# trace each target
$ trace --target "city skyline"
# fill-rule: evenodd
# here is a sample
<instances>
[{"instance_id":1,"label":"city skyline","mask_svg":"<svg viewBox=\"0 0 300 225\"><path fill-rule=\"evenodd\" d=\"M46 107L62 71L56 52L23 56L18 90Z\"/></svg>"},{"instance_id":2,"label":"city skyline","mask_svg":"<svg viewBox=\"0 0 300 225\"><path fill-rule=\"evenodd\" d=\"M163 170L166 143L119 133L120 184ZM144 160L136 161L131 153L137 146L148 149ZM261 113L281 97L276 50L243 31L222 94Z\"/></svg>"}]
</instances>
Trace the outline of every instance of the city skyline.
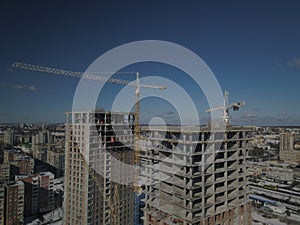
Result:
<instances>
[{"instance_id":1,"label":"city skyline","mask_svg":"<svg viewBox=\"0 0 300 225\"><path fill-rule=\"evenodd\" d=\"M166 1L162 3L157 1L145 3L130 2L124 3L111 3L69 4L56 2L46 3L32 2L28 3L2 2L1 13L2 17L1 26L3 34L0 38L2 50L0 54L0 69L1 79L0 86L1 100L4 106L0 112L0 122L65 122L65 111L71 110L73 97L79 80L74 78L68 78L47 74L11 69L11 63L18 61L76 71L84 71L96 58L113 48L133 41L153 39L174 42L191 50L204 60L214 73L222 89L230 91L230 101L246 100L246 106L232 116L232 124L255 125L300 125L300 108L296 103L299 96L297 89L300 79L300 47L298 43L300 32L298 25L300 17L297 11L299 5L298 1L253 2L249 3L234 1L223 3L200 3L193 1L189 3ZM153 63L142 63L125 67L122 71L139 71L143 74L152 74L173 80L186 90L196 105L200 118L204 121L208 116L205 112L207 105L204 95L183 72L169 66ZM168 120L167 115L174 114L174 107L156 99L144 99L142 103L142 114L146 122L155 116L162 116L167 122L176 121L176 116ZM109 110L113 99L122 87L115 85L103 94L103 98L98 100L98 106ZM127 77L121 79L134 80L133 76ZM162 107L152 107L158 105Z\"/></svg>"}]
</instances>

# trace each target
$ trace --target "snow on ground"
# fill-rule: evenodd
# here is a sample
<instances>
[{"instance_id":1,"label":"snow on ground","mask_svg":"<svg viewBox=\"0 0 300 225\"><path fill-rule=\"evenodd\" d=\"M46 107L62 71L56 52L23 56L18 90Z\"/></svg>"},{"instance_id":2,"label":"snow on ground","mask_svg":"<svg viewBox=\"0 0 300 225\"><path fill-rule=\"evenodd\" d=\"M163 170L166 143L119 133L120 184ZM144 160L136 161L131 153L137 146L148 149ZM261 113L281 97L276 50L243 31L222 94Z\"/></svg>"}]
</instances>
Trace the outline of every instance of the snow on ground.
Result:
<instances>
[{"instance_id":1,"label":"snow on ground","mask_svg":"<svg viewBox=\"0 0 300 225\"><path fill-rule=\"evenodd\" d=\"M38 219L35 220L29 223L26 224L29 225L42 225L46 224L53 225L62 225L62 217L63 213L61 208L58 208L52 211L47 214L43 215L44 219L45 219L44 222L42 222Z\"/></svg>"},{"instance_id":2,"label":"snow on ground","mask_svg":"<svg viewBox=\"0 0 300 225\"><path fill-rule=\"evenodd\" d=\"M288 225L285 223L283 223L278 220L279 219L269 219L262 216L258 214L254 211L252 213L253 225L261 225L265 224L270 225ZM254 222L254 220L256 221L260 221L258 222Z\"/></svg>"}]
</instances>

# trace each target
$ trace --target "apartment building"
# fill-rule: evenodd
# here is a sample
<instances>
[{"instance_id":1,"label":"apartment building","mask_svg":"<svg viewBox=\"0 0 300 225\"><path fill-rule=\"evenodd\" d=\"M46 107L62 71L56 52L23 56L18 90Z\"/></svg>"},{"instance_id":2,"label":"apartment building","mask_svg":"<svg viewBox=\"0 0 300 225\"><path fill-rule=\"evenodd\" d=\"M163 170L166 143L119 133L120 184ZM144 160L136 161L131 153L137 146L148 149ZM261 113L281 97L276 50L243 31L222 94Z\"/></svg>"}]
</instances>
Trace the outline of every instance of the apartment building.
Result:
<instances>
[{"instance_id":1,"label":"apartment building","mask_svg":"<svg viewBox=\"0 0 300 225\"><path fill-rule=\"evenodd\" d=\"M4 182L9 181L10 177L10 164L8 163L2 163L4 164L0 164L0 182Z\"/></svg>"},{"instance_id":2,"label":"apartment building","mask_svg":"<svg viewBox=\"0 0 300 225\"><path fill-rule=\"evenodd\" d=\"M50 172L43 172L39 174L39 212L47 212L53 210L55 205L54 204L54 174Z\"/></svg>"},{"instance_id":3,"label":"apartment building","mask_svg":"<svg viewBox=\"0 0 300 225\"><path fill-rule=\"evenodd\" d=\"M23 224L24 218L24 213L23 209L24 205L24 183L21 181L10 181L12 182L7 182L5 185L5 220L4 224L6 225L10 225Z\"/></svg>"},{"instance_id":4,"label":"apartment building","mask_svg":"<svg viewBox=\"0 0 300 225\"><path fill-rule=\"evenodd\" d=\"M3 182L0 182L0 224L3 225L4 225L5 217L5 187Z\"/></svg>"},{"instance_id":5,"label":"apartment building","mask_svg":"<svg viewBox=\"0 0 300 225\"><path fill-rule=\"evenodd\" d=\"M67 225L74 224L82 225L89 224L133 225L133 211L134 197L132 189L128 186L123 184L129 182L133 172L120 167L118 161L128 164L132 164L134 159L133 148L134 144L133 125L133 115L129 113L117 113L98 111L81 111L77 112L67 112L66 135L66 139L64 201L64 219L63 224Z\"/></svg>"},{"instance_id":6,"label":"apartment building","mask_svg":"<svg viewBox=\"0 0 300 225\"><path fill-rule=\"evenodd\" d=\"M7 176L9 173L9 180L14 180L16 175L21 174L29 174L33 173L34 169L34 160L30 157L19 150L15 149L11 148L13 149L4 149L3 152L3 162L1 166L3 170L1 172L1 176L2 180L3 178L7 180Z\"/></svg>"},{"instance_id":7,"label":"apartment building","mask_svg":"<svg viewBox=\"0 0 300 225\"><path fill-rule=\"evenodd\" d=\"M24 215L26 216L35 215L39 213L49 212L55 208L54 193L54 175L50 172L44 172L35 174L27 175L20 175L16 176L16 180L22 181L24 184L24 196L25 194L24 203Z\"/></svg>"},{"instance_id":8,"label":"apartment building","mask_svg":"<svg viewBox=\"0 0 300 225\"><path fill-rule=\"evenodd\" d=\"M11 145L11 146L14 145L14 131L9 128L10 129L5 130L4 133L4 139L3 137L4 144Z\"/></svg>"},{"instance_id":9,"label":"apartment building","mask_svg":"<svg viewBox=\"0 0 300 225\"><path fill-rule=\"evenodd\" d=\"M63 176L65 167L65 152L64 148L59 148L61 149L52 149L48 150L47 155L47 162L51 167L52 165L53 171L56 177L60 177Z\"/></svg>"},{"instance_id":10,"label":"apartment building","mask_svg":"<svg viewBox=\"0 0 300 225\"><path fill-rule=\"evenodd\" d=\"M250 130L244 127L229 127L225 132L216 128L212 130L208 127L202 127L184 126L180 127L172 126L165 127L155 126L151 126L151 130L149 127L142 127L143 135L143 143L141 152L142 172L145 182L145 204L143 221L145 225L169 225L173 224L184 225L213 225L217 224L236 225L247 225L252 224L251 208L251 204L248 199L247 186L247 170L245 162L247 158L249 141L251 140L251 134Z\"/></svg>"},{"instance_id":11,"label":"apartment building","mask_svg":"<svg viewBox=\"0 0 300 225\"><path fill-rule=\"evenodd\" d=\"M295 134L286 132L280 134L280 160L287 162L296 164L300 164L300 150L295 150L294 145L294 135Z\"/></svg>"},{"instance_id":12,"label":"apartment building","mask_svg":"<svg viewBox=\"0 0 300 225\"><path fill-rule=\"evenodd\" d=\"M30 175L20 175L16 176L16 180L21 180L24 184L24 196L25 194L24 201L24 215L27 216L34 215L38 214L39 210L39 178L37 174L34 174Z\"/></svg>"}]
</instances>

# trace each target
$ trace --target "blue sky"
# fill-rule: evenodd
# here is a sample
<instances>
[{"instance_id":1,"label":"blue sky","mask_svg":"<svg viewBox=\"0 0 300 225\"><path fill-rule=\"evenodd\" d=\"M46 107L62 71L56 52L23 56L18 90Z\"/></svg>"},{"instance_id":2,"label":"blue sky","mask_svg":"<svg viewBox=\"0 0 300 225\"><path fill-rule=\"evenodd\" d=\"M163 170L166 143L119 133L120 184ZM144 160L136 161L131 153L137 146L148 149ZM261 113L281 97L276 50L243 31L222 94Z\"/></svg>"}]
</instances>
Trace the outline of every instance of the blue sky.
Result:
<instances>
[{"instance_id":1,"label":"blue sky","mask_svg":"<svg viewBox=\"0 0 300 225\"><path fill-rule=\"evenodd\" d=\"M1 30L0 41L0 98L1 102L0 115L0 122L63 122L65 118L64 111L71 109L74 94L79 79L12 69L9 65L17 61L83 72L99 56L113 48L129 42L141 40L162 40L176 43L190 49L201 57L213 71L223 90L230 90L230 101L246 100L247 105L237 113L231 114L233 124L273 125L300 125L299 85L300 81L300 26L299 1L164 1L90 1L83 3L52 1L8 1L0 3L0 26ZM197 86L182 72L172 67L155 63L142 63L137 65L132 65L122 70L140 71L144 74L158 75L173 80L186 90L193 100L203 121L207 116L204 111L207 106L205 98ZM153 98L142 100L143 121L148 122L153 116L163 116L167 122L176 122L178 118L173 106L162 100ZM98 102L99 107L109 109L112 101L122 87L114 85L109 86Z\"/></svg>"}]
</instances>

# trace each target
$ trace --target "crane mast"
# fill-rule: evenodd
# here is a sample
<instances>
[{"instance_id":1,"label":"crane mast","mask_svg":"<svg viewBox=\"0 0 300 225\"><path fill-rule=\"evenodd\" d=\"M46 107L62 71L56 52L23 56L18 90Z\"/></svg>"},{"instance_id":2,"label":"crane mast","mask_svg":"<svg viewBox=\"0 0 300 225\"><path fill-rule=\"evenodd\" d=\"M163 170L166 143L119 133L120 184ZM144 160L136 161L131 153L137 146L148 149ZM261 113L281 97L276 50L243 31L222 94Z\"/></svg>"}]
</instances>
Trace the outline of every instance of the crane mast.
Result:
<instances>
[{"instance_id":1,"label":"crane mast","mask_svg":"<svg viewBox=\"0 0 300 225\"><path fill-rule=\"evenodd\" d=\"M135 192L138 193L140 192L140 187L138 183L139 168L140 160L140 116L140 81L139 72L137 72L136 75L136 89L135 93L136 97L135 102L135 108L136 112L135 119L135 125L134 129L135 137L135 152L134 156L135 170L135 183L133 186Z\"/></svg>"}]
</instances>

